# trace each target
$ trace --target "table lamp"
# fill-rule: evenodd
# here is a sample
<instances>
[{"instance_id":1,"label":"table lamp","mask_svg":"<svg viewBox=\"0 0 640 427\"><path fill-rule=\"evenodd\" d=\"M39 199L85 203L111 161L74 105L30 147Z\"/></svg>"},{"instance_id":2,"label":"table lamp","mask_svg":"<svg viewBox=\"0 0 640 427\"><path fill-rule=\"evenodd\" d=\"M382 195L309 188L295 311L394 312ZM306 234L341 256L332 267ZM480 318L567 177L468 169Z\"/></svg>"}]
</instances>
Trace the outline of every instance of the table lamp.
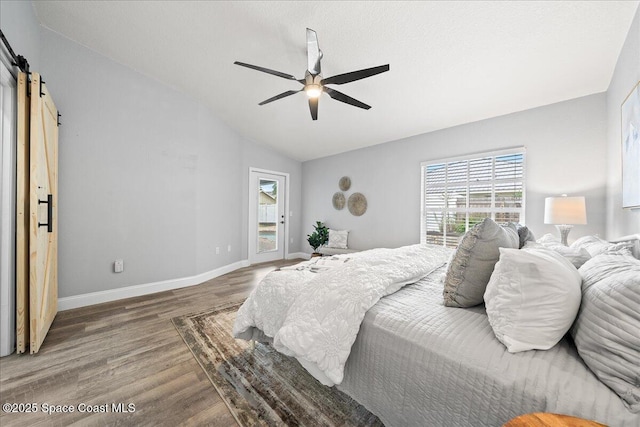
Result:
<instances>
[{"instance_id":1,"label":"table lamp","mask_svg":"<svg viewBox=\"0 0 640 427\"><path fill-rule=\"evenodd\" d=\"M562 244L568 247L568 234L574 225L583 225L587 224L585 198L581 196L577 197L569 197L565 194L560 197L549 197L545 198L545 208L544 223L555 225L560 234Z\"/></svg>"}]
</instances>

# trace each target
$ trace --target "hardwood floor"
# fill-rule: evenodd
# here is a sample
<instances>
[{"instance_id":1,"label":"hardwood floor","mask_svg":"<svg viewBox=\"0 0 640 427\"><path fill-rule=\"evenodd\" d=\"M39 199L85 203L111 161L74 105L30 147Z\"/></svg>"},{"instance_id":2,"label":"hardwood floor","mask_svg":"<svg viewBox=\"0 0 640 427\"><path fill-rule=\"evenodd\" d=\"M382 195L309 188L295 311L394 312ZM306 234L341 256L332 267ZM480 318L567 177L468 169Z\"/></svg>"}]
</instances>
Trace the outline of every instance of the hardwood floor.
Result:
<instances>
[{"instance_id":1,"label":"hardwood floor","mask_svg":"<svg viewBox=\"0 0 640 427\"><path fill-rule=\"evenodd\" d=\"M277 267L297 263L301 260L289 260L246 267L196 286L61 312L57 316L39 354L12 355L0 359L0 403L4 406L0 416L0 426L106 425L167 426L187 425L236 426L234 419L171 323L171 318L204 310L222 303L243 300L263 276ZM38 413L6 413L5 404L35 404ZM71 405L75 412L44 414L45 404L58 410L54 405ZM135 411L114 412L111 404L135 405ZM80 412L82 403L90 409L106 410L110 412Z\"/></svg>"}]
</instances>

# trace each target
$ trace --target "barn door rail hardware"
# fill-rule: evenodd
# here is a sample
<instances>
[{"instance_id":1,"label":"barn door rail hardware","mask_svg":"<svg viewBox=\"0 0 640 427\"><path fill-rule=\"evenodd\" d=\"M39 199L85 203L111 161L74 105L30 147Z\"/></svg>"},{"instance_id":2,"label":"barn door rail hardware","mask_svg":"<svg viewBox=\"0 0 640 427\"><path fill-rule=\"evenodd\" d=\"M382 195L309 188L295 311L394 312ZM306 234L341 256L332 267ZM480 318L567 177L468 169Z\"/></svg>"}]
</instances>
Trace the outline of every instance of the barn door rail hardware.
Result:
<instances>
[{"instance_id":1,"label":"barn door rail hardware","mask_svg":"<svg viewBox=\"0 0 640 427\"><path fill-rule=\"evenodd\" d=\"M0 38L5 46L13 61L12 65L16 66L22 71L29 74L29 64L25 57L20 55L16 55L7 39L2 31L0 29Z\"/></svg>"},{"instance_id":2,"label":"barn door rail hardware","mask_svg":"<svg viewBox=\"0 0 640 427\"><path fill-rule=\"evenodd\" d=\"M43 204L47 204L48 218L47 216L48 221L45 223L38 222L38 227L47 226L47 233L52 233L53 229L53 223L52 219L53 213L53 198L52 194L47 194L47 200L38 200L38 205Z\"/></svg>"},{"instance_id":3,"label":"barn door rail hardware","mask_svg":"<svg viewBox=\"0 0 640 427\"><path fill-rule=\"evenodd\" d=\"M30 67L28 61L24 56L20 55L16 55L7 39L2 31L0 29L0 38L5 46L7 51L13 60L12 65L16 67L26 74L29 82L31 77ZM30 96L31 94L30 84L26 85L27 96Z\"/></svg>"}]
</instances>

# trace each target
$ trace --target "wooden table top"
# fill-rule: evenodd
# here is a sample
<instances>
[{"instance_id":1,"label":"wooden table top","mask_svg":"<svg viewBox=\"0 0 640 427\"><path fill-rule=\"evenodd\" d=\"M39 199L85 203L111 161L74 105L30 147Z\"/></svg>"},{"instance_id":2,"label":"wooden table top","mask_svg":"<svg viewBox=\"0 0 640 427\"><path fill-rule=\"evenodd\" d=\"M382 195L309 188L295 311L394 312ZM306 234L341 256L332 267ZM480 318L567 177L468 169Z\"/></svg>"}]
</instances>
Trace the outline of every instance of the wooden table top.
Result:
<instances>
[{"instance_id":1,"label":"wooden table top","mask_svg":"<svg viewBox=\"0 0 640 427\"><path fill-rule=\"evenodd\" d=\"M531 413L527 414L521 415L507 422L503 427L606 427L605 425L592 421L566 415L547 413Z\"/></svg>"}]
</instances>

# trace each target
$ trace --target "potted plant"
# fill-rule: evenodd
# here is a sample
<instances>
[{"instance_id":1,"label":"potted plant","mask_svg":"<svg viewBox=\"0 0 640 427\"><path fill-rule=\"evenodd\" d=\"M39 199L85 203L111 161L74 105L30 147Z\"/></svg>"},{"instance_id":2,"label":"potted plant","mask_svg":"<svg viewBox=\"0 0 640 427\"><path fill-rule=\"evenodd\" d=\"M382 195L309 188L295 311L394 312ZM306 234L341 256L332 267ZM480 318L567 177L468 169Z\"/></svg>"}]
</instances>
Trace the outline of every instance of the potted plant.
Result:
<instances>
[{"instance_id":1,"label":"potted plant","mask_svg":"<svg viewBox=\"0 0 640 427\"><path fill-rule=\"evenodd\" d=\"M313 255L318 257L317 249L322 245L328 242L329 232L328 228L321 222L318 220L314 226L315 230L312 234L307 235L307 240L310 245L313 249Z\"/></svg>"}]
</instances>

